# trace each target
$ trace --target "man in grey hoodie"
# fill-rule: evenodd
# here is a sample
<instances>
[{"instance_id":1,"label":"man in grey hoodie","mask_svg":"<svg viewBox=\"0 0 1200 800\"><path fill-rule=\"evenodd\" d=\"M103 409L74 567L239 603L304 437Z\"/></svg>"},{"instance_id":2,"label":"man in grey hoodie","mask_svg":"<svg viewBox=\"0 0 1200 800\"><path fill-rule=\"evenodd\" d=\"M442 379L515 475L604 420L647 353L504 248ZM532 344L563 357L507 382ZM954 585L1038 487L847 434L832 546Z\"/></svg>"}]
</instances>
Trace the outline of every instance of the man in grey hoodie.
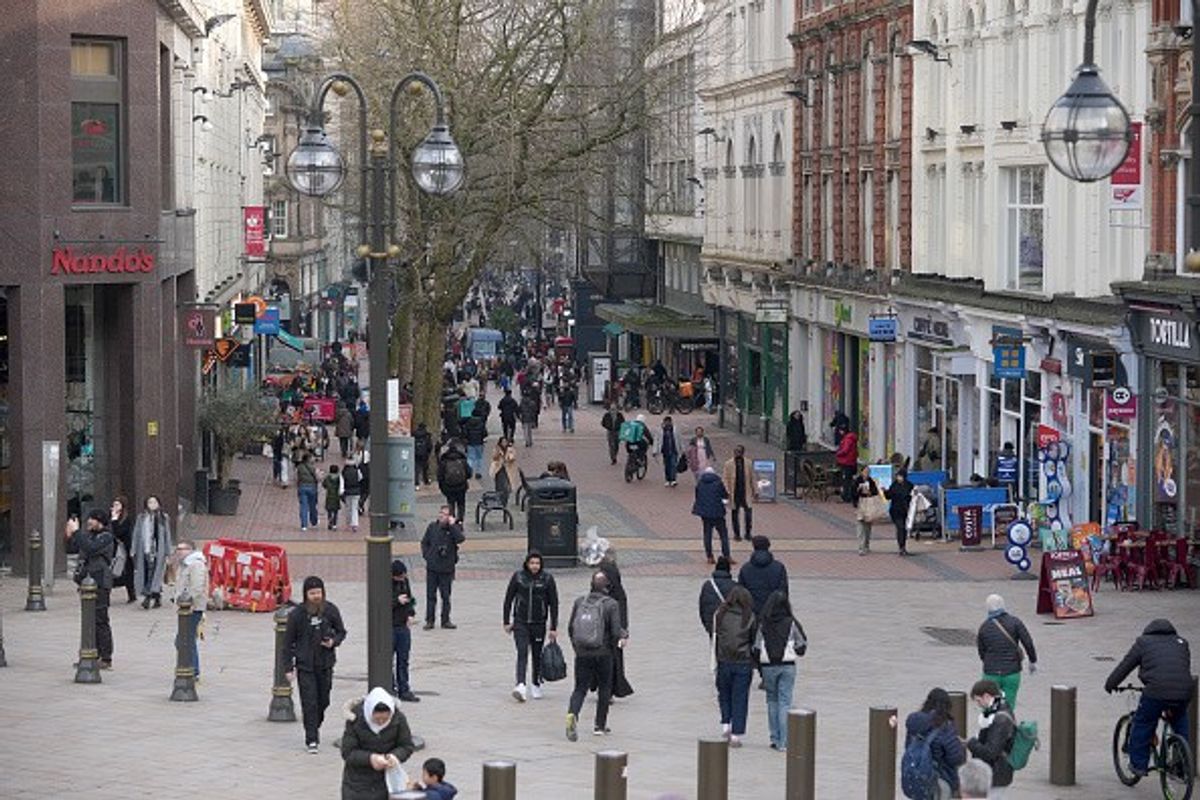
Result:
<instances>
[{"instance_id":1,"label":"man in grey hoodie","mask_svg":"<svg viewBox=\"0 0 1200 800\"><path fill-rule=\"evenodd\" d=\"M616 648L624 648L629 636L621 626L619 605L609 594L609 580L603 572L597 572L592 575L589 594L576 599L572 611L568 629L575 656L575 683L567 717L566 736L569 741L577 741L577 721L585 698L593 682L598 686L598 696L593 735L600 736L608 733L607 718L612 689L614 652Z\"/></svg>"}]
</instances>

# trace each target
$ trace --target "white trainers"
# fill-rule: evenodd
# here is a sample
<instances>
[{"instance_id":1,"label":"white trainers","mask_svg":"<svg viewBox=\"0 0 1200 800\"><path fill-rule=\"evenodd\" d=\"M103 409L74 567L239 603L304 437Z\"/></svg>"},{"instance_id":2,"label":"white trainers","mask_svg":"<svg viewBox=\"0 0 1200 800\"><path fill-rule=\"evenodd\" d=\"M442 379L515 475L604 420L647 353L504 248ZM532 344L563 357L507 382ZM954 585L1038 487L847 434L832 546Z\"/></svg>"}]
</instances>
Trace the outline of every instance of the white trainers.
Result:
<instances>
[{"instance_id":1,"label":"white trainers","mask_svg":"<svg viewBox=\"0 0 1200 800\"><path fill-rule=\"evenodd\" d=\"M514 699L521 703L525 702L527 698L526 685L523 683L519 683L514 688L511 693Z\"/></svg>"},{"instance_id":2,"label":"white trainers","mask_svg":"<svg viewBox=\"0 0 1200 800\"><path fill-rule=\"evenodd\" d=\"M722 736L727 739L728 739L731 734L732 725L728 723L721 723Z\"/></svg>"},{"instance_id":3,"label":"white trainers","mask_svg":"<svg viewBox=\"0 0 1200 800\"><path fill-rule=\"evenodd\" d=\"M529 687L529 693L532 699L539 700L543 698L543 691L541 686L537 684L534 684Z\"/></svg>"}]
</instances>

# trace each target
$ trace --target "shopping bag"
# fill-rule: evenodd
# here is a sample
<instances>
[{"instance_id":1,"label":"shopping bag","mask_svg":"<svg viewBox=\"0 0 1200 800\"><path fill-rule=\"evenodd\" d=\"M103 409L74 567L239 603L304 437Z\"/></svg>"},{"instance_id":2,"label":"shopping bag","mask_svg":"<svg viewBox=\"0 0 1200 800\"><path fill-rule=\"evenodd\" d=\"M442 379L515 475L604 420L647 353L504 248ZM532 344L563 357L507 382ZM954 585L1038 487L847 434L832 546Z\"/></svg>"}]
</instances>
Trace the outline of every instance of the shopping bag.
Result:
<instances>
[{"instance_id":1,"label":"shopping bag","mask_svg":"<svg viewBox=\"0 0 1200 800\"><path fill-rule=\"evenodd\" d=\"M541 656L541 675L544 680L551 682L562 680L567 677L567 667L564 655L557 642L548 642L543 648Z\"/></svg>"},{"instance_id":2,"label":"shopping bag","mask_svg":"<svg viewBox=\"0 0 1200 800\"><path fill-rule=\"evenodd\" d=\"M886 522L889 518L889 502L881 492L871 495L859 498L856 518L862 522L873 523Z\"/></svg>"},{"instance_id":3,"label":"shopping bag","mask_svg":"<svg viewBox=\"0 0 1200 800\"><path fill-rule=\"evenodd\" d=\"M389 795L402 793L408 789L409 777L403 766L398 764L397 766L390 768L385 771L385 778Z\"/></svg>"}]
</instances>

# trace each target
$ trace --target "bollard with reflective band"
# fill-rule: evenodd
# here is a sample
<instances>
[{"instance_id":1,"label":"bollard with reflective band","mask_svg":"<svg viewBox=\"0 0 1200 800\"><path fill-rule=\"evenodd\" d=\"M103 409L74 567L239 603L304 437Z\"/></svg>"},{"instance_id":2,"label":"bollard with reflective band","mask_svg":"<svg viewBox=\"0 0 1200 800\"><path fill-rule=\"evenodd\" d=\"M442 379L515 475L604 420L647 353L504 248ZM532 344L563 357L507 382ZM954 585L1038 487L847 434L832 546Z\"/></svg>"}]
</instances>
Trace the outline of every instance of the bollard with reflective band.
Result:
<instances>
[{"instance_id":1,"label":"bollard with reflective band","mask_svg":"<svg viewBox=\"0 0 1200 800\"><path fill-rule=\"evenodd\" d=\"M869 713L869 736L867 800L895 800L895 789L897 735L897 713L894 707L871 707Z\"/></svg>"},{"instance_id":2,"label":"bollard with reflective band","mask_svg":"<svg viewBox=\"0 0 1200 800\"><path fill-rule=\"evenodd\" d=\"M280 608L273 615L275 635L274 681L268 716L268 721L281 722L293 722L297 719L295 714L292 685L287 679L283 656L283 651L289 608Z\"/></svg>"},{"instance_id":3,"label":"bollard with reflective band","mask_svg":"<svg viewBox=\"0 0 1200 800\"><path fill-rule=\"evenodd\" d=\"M91 576L87 576L80 585L81 611L81 632L79 656L74 681L78 683L102 683L98 660L99 656L96 644L96 610L97 588L96 582Z\"/></svg>"},{"instance_id":4,"label":"bollard with reflective band","mask_svg":"<svg viewBox=\"0 0 1200 800\"><path fill-rule=\"evenodd\" d=\"M697 768L697 792L698 800L728 800L728 783L729 779L728 760L729 742L724 738L706 738L698 740Z\"/></svg>"},{"instance_id":5,"label":"bollard with reflective band","mask_svg":"<svg viewBox=\"0 0 1200 800\"><path fill-rule=\"evenodd\" d=\"M44 556L42 538L40 532L34 528L28 538L29 555L28 572L28 593L25 607L25 611L46 611L43 583Z\"/></svg>"},{"instance_id":6,"label":"bollard with reflective band","mask_svg":"<svg viewBox=\"0 0 1200 800\"><path fill-rule=\"evenodd\" d=\"M595 775L594 800L626 800L627 794L627 770L628 756L625 752L613 751L600 751L595 754Z\"/></svg>"},{"instance_id":7,"label":"bollard with reflective band","mask_svg":"<svg viewBox=\"0 0 1200 800\"><path fill-rule=\"evenodd\" d=\"M516 763L508 761L497 760L483 763L483 773L482 800L516 800Z\"/></svg>"},{"instance_id":8,"label":"bollard with reflective band","mask_svg":"<svg viewBox=\"0 0 1200 800\"><path fill-rule=\"evenodd\" d=\"M176 598L178 625L176 640L177 659L174 683L169 700L179 702L194 702L198 700L195 684L194 653L196 633L192 610L193 604L191 596L185 592Z\"/></svg>"},{"instance_id":9,"label":"bollard with reflective band","mask_svg":"<svg viewBox=\"0 0 1200 800\"><path fill-rule=\"evenodd\" d=\"M1058 786L1071 786L1076 784L1076 686L1053 685L1051 689L1050 773L1050 784Z\"/></svg>"},{"instance_id":10,"label":"bollard with reflective band","mask_svg":"<svg viewBox=\"0 0 1200 800\"><path fill-rule=\"evenodd\" d=\"M967 711L968 705L966 692L949 691L950 706L956 730L956 735L961 739L967 739Z\"/></svg>"},{"instance_id":11,"label":"bollard with reflective band","mask_svg":"<svg viewBox=\"0 0 1200 800\"><path fill-rule=\"evenodd\" d=\"M788 714L788 744L786 758L786 800L815 800L815 752L816 712L809 709L791 709Z\"/></svg>"}]
</instances>

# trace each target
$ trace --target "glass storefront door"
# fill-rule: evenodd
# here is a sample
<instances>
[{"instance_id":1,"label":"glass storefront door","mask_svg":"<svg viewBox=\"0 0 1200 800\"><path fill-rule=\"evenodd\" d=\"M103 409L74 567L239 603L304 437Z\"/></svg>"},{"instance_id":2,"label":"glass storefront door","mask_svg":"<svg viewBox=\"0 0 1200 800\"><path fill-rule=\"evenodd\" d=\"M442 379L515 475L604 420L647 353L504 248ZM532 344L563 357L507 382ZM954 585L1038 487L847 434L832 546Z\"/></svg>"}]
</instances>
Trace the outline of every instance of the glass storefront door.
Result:
<instances>
[{"instance_id":1,"label":"glass storefront door","mask_svg":"<svg viewBox=\"0 0 1200 800\"><path fill-rule=\"evenodd\" d=\"M1151 394L1153 409L1150 447L1153 509L1151 525L1174 534L1196 536L1200 523L1200 368L1166 361L1154 361L1151 370Z\"/></svg>"}]
</instances>

